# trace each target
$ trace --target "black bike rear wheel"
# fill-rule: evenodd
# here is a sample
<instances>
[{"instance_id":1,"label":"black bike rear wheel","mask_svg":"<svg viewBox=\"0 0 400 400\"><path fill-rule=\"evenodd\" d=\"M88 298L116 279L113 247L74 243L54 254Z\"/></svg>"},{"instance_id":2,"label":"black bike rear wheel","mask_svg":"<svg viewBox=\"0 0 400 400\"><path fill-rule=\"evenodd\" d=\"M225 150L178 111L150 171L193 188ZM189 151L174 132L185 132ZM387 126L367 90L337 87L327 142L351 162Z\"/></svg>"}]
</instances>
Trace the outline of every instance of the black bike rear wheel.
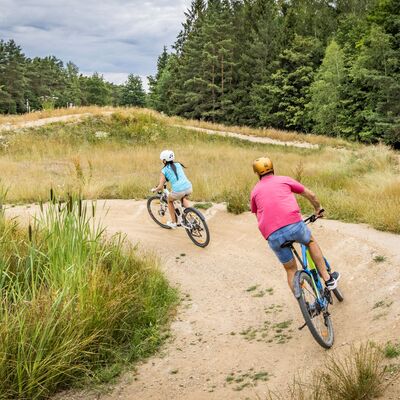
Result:
<instances>
[{"instance_id":1,"label":"black bike rear wheel","mask_svg":"<svg viewBox=\"0 0 400 400\"><path fill-rule=\"evenodd\" d=\"M194 244L200 247L204 248L209 244L210 240L210 235L208 227L204 217L197 209L189 207L184 210L184 216L185 228L186 232Z\"/></svg>"},{"instance_id":2,"label":"black bike rear wheel","mask_svg":"<svg viewBox=\"0 0 400 400\"><path fill-rule=\"evenodd\" d=\"M300 296L298 299L299 305L305 321L312 335L317 342L319 344L323 347L328 349L332 347L334 339L333 325L329 313L325 310L321 310L317 302L318 297L314 285L313 281L309 274L304 271L297 271L295 277L295 283L300 290Z\"/></svg>"},{"instance_id":3,"label":"black bike rear wheel","mask_svg":"<svg viewBox=\"0 0 400 400\"><path fill-rule=\"evenodd\" d=\"M169 218L168 204L166 202L162 201L160 196L153 196L147 199L147 209L151 217L157 224L163 228L168 229L172 229L166 224Z\"/></svg>"}]
</instances>

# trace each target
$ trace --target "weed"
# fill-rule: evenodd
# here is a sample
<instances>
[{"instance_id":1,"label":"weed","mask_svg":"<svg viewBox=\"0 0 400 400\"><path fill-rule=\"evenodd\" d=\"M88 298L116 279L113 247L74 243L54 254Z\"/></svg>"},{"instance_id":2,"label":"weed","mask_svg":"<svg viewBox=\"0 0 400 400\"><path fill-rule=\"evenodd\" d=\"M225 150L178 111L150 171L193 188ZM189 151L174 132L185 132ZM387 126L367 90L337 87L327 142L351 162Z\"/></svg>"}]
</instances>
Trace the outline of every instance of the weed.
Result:
<instances>
[{"instance_id":1,"label":"weed","mask_svg":"<svg viewBox=\"0 0 400 400\"><path fill-rule=\"evenodd\" d=\"M388 342L385 346L383 350L384 354L386 358L397 358L399 355L400 357L400 344L398 343L392 344L394 343Z\"/></svg>"},{"instance_id":2,"label":"weed","mask_svg":"<svg viewBox=\"0 0 400 400\"><path fill-rule=\"evenodd\" d=\"M196 203L194 204L194 208L205 210L206 210L212 207L214 205L210 202L205 202L203 203Z\"/></svg>"},{"instance_id":3,"label":"weed","mask_svg":"<svg viewBox=\"0 0 400 400\"><path fill-rule=\"evenodd\" d=\"M373 307L373 309L382 308L389 308L393 303L393 301L382 300L377 302L376 302Z\"/></svg>"},{"instance_id":4,"label":"weed","mask_svg":"<svg viewBox=\"0 0 400 400\"><path fill-rule=\"evenodd\" d=\"M225 379L228 384L237 385L231 388L236 391L240 391L247 387L252 386L256 386L258 381L262 381L264 382L269 380L270 376L269 372L262 371L258 372L254 372L254 368L250 368L247 372L237 371L237 373L231 372Z\"/></svg>"},{"instance_id":5,"label":"weed","mask_svg":"<svg viewBox=\"0 0 400 400\"><path fill-rule=\"evenodd\" d=\"M258 284L256 285L251 286L245 290L248 292L251 292L256 290L259 286Z\"/></svg>"},{"instance_id":6,"label":"weed","mask_svg":"<svg viewBox=\"0 0 400 400\"><path fill-rule=\"evenodd\" d=\"M386 257L382 255L377 255L375 256L374 256L373 260L377 263L381 263L385 261L386 261Z\"/></svg>"}]
</instances>

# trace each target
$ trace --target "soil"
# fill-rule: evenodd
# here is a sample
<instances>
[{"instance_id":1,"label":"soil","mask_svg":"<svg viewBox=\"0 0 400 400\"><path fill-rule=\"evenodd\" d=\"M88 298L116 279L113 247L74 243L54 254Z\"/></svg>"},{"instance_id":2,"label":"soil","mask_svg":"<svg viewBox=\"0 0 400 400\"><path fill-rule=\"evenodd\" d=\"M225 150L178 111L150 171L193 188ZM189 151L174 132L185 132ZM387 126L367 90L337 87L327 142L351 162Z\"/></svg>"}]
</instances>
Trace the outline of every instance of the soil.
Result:
<instances>
[{"instance_id":1,"label":"soil","mask_svg":"<svg viewBox=\"0 0 400 400\"><path fill-rule=\"evenodd\" d=\"M268 390L283 390L297 373L301 376L321 366L329 355L336 355L348 350L350 346L372 340L379 343L397 339L400 326L400 239L398 235L377 231L365 225L348 224L330 220L318 220L311 228L329 261L341 274L340 287L345 297L344 303L335 302L331 309L335 332L335 345L329 352L316 343L307 329L297 330L303 323L299 307L287 286L285 272L259 233L254 215L247 213L237 216L227 213L224 205L215 205L205 212L211 235L210 245L204 249L196 247L190 240L183 229L165 230L156 225L148 215L145 201L109 200L98 202L98 209L109 233L124 232L132 243L139 243L143 249L156 252L162 260L161 267L170 282L180 290L181 302L170 328L171 336L156 355L142 362L121 377L108 393L88 392L70 392L57 396L57 400L101 400L210 399L267 399ZM8 216L32 213L35 207L15 207L7 210ZM400 399L400 388L398 384L390 387L384 399Z\"/></svg>"}]
</instances>

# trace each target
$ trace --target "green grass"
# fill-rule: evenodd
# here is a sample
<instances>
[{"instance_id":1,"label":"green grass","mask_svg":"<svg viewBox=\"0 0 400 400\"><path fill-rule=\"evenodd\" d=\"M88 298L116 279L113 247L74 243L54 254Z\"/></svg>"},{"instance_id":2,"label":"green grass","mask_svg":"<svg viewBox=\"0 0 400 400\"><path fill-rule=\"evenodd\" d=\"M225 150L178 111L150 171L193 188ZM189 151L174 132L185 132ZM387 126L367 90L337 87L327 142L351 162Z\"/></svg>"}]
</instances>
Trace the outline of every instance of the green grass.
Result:
<instances>
[{"instance_id":1,"label":"green grass","mask_svg":"<svg viewBox=\"0 0 400 400\"><path fill-rule=\"evenodd\" d=\"M377 263L381 263L385 261L386 261L386 257L381 255L377 255L375 256L374 256L373 260Z\"/></svg>"},{"instance_id":2,"label":"green grass","mask_svg":"<svg viewBox=\"0 0 400 400\"><path fill-rule=\"evenodd\" d=\"M385 346L383 350L385 357L390 359L399 357L400 355L400 344L398 343L396 343L388 342Z\"/></svg>"},{"instance_id":3,"label":"green grass","mask_svg":"<svg viewBox=\"0 0 400 400\"><path fill-rule=\"evenodd\" d=\"M210 202L205 202L203 203L196 203L194 204L194 208L205 210L206 210L212 207L214 205Z\"/></svg>"},{"instance_id":4,"label":"green grass","mask_svg":"<svg viewBox=\"0 0 400 400\"><path fill-rule=\"evenodd\" d=\"M83 380L99 382L111 380L122 371L127 364L153 353L166 336L163 329L172 305L177 301L177 295L157 268L157 259L139 253L120 236L107 238L102 227L90 218L96 207L84 207L81 202L70 200L68 204L53 204L42 206L42 212L27 230L0 215L0 290L2 294L0 309L0 399L45 399L59 389L64 389Z\"/></svg>"}]
</instances>

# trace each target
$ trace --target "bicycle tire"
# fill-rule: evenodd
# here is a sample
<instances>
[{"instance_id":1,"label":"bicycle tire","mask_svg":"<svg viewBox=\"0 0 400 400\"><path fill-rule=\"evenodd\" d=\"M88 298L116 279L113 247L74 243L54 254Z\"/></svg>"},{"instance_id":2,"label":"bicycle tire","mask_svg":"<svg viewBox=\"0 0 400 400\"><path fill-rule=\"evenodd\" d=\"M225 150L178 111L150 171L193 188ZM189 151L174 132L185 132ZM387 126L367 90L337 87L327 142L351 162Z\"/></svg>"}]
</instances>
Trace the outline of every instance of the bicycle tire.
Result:
<instances>
[{"instance_id":1,"label":"bicycle tire","mask_svg":"<svg viewBox=\"0 0 400 400\"><path fill-rule=\"evenodd\" d=\"M308 273L304 271L297 271L295 277L295 282L300 290L300 297L297 299L302 313L307 326L310 332L319 345L327 349L331 348L334 342L334 338L333 325L329 314L326 315L322 314L324 321L323 321L327 331L327 335L325 339L322 334L318 331L313 320L316 319L311 317L308 306L306 301L304 292L305 282L308 284L309 288L308 292L313 291L316 298L316 295L312 279ZM322 315L320 313L318 316Z\"/></svg>"},{"instance_id":2,"label":"bicycle tire","mask_svg":"<svg viewBox=\"0 0 400 400\"><path fill-rule=\"evenodd\" d=\"M334 294L336 298L339 302L342 302L344 299L343 295L340 289L337 288L332 291Z\"/></svg>"},{"instance_id":3,"label":"bicycle tire","mask_svg":"<svg viewBox=\"0 0 400 400\"><path fill-rule=\"evenodd\" d=\"M187 219L188 214L192 213L196 215L199 219L195 222L199 225L199 222L203 225L202 230L204 231L205 235L205 242L201 242L195 238L199 237L195 235L195 230L193 229L189 229L185 228L187 234L194 244L199 247L204 248L209 244L210 240L210 234L208 226L202 213L196 209L191 207L189 207L184 210L184 215L186 223L188 219L188 217ZM196 231L200 233L199 229Z\"/></svg>"},{"instance_id":4,"label":"bicycle tire","mask_svg":"<svg viewBox=\"0 0 400 400\"><path fill-rule=\"evenodd\" d=\"M147 209L152 219L160 226L165 229L171 229L171 227L163 223L157 219L152 210L151 207L152 202L156 200L159 201L160 201L160 196L153 196L147 199Z\"/></svg>"}]
</instances>

